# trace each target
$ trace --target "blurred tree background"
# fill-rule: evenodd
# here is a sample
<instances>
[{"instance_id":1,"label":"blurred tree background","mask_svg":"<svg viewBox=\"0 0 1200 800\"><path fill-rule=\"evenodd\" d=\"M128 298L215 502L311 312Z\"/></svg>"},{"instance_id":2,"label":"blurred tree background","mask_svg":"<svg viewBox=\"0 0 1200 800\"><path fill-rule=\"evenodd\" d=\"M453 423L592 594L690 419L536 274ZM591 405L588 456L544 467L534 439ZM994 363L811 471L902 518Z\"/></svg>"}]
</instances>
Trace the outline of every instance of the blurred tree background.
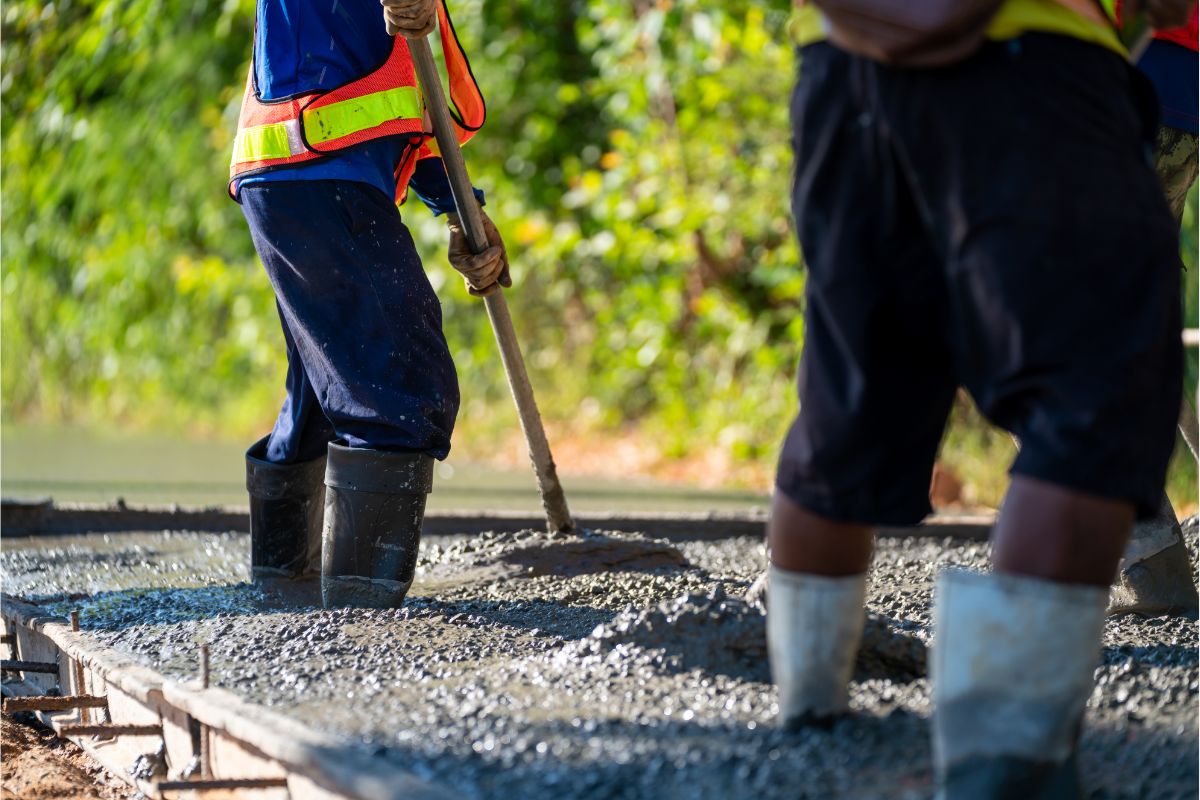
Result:
<instances>
[{"instance_id":1,"label":"blurred tree background","mask_svg":"<svg viewBox=\"0 0 1200 800\"><path fill-rule=\"evenodd\" d=\"M489 103L489 126L467 149L468 164L509 244L516 286L509 296L543 410L557 436L598 443L624 437L654 450L654 464L692 461L694 479L767 486L778 445L795 409L793 375L803 339L801 308L804 274L789 223L790 156L787 105L795 62L786 32L790 0L563 0L453 1L456 24ZM271 294L238 209L225 195L227 162L251 46L253 0L11 0L3 7L3 411L5 421L138 427L249 440L270 425L282 396L283 349ZM517 426L484 312L445 264L441 224L415 202L401 210L416 235L444 305L446 331L459 368L464 400L456 448L477 458L510 448ZM996 503L1014 447L961 401L942 457L962 482L967 502ZM1196 326L1196 198L1192 193L1184 237L1189 325ZM1171 493L1194 504L1196 467L1177 455ZM1195 356L1189 359L1189 388L1195 397Z\"/></svg>"}]
</instances>

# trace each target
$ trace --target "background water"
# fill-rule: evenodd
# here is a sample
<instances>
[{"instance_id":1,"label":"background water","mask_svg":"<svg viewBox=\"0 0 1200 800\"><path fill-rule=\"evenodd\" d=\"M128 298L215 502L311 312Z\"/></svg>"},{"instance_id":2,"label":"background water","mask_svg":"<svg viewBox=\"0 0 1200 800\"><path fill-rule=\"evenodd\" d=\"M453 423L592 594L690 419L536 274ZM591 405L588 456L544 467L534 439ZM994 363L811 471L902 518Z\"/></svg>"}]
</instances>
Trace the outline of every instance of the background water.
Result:
<instances>
[{"instance_id":1,"label":"background water","mask_svg":"<svg viewBox=\"0 0 1200 800\"><path fill-rule=\"evenodd\" d=\"M122 497L129 504L245 505L244 476L244 443L213 440L193 440L167 432L160 434L112 432L57 426L7 426L0 430L0 490L5 498L29 499L51 497L57 501L110 502ZM600 479L581 474L559 473L572 508L575 512L634 511L735 510L766 506L767 498L751 492L702 490L638 480ZM435 466L435 488L430 500L430 509L539 511L541 507L532 469L503 471L453 459Z\"/></svg>"}]
</instances>

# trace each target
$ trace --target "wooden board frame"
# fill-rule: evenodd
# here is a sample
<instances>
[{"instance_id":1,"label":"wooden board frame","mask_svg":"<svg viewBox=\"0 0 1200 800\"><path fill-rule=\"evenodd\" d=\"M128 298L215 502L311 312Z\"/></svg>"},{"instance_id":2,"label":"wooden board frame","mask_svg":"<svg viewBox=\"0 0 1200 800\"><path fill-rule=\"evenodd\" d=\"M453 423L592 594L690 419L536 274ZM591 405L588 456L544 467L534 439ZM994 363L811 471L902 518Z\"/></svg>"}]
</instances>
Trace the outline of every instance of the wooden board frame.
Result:
<instances>
[{"instance_id":1,"label":"wooden board frame","mask_svg":"<svg viewBox=\"0 0 1200 800\"><path fill-rule=\"evenodd\" d=\"M124 736L107 739L89 736L67 736L111 773L151 798L201 796L201 792L159 792L157 781L200 777L193 731L198 724L209 739L210 777L218 779L251 778L286 778L287 788L202 792L204 799L242 796L265 800L290 797L305 800L360 797L364 800L447 800L456 794L367 754L351 741L318 731L302 722L249 702L221 688L202 688L197 681L174 681L114 650L94 644L85 632L73 632L68 621L9 595L0 595L0 617L5 635L13 634L16 653L26 660L57 660L63 667L58 675L28 673L24 680L3 683L5 696L40 695L57 688L64 694L87 693L107 697L108 709L92 711L92 722L163 726L162 736ZM64 725L81 723L79 711L38 714L42 722L59 732ZM161 761L166 769L155 776L132 773L136 762ZM84 686L76 686L76 670L67 667L76 661L83 666Z\"/></svg>"}]
</instances>

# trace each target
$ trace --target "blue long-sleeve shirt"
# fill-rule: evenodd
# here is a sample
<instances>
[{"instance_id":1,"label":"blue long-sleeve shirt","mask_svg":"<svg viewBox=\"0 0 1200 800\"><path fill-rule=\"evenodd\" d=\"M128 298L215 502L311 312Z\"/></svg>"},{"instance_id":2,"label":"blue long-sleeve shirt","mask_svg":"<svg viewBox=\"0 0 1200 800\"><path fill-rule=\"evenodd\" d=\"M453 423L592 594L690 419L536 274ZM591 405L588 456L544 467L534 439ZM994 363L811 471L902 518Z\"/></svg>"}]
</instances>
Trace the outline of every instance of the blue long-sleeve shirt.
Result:
<instances>
[{"instance_id":1,"label":"blue long-sleeve shirt","mask_svg":"<svg viewBox=\"0 0 1200 800\"><path fill-rule=\"evenodd\" d=\"M1173 42L1153 40L1136 66L1148 76L1156 88L1160 103L1162 125L1195 134L1200 130L1200 120L1197 113L1197 104L1200 97L1200 79L1198 75L1198 56L1196 52Z\"/></svg>"},{"instance_id":2,"label":"blue long-sleeve shirt","mask_svg":"<svg viewBox=\"0 0 1200 800\"><path fill-rule=\"evenodd\" d=\"M386 32L379 0L257 0L254 64L255 85L262 100L278 100L306 92L331 90L369 73L384 63L392 50L393 40ZM393 198L395 191L394 170L407 143L404 137L387 137L356 145L312 162L251 175L238 181L237 190L249 185L288 180L348 180L368 183ZM441 159L420 159L408 187L436 214L455 211L451 189ZM482 193L476 190L476 195L482 203Z\"/></svg>"}]
</instances>

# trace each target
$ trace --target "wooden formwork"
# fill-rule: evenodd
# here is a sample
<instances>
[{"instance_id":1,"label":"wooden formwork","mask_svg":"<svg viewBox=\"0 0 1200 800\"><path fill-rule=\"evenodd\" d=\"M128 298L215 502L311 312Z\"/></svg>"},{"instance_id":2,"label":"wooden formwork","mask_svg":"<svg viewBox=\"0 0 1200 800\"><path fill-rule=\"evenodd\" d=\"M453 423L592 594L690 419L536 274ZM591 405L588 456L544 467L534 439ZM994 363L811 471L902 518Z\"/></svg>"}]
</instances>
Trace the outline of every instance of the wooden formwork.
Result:
<instances>
[{"instance_id":1,"label":"wooden formwork","mask_svg":"<svg viewBox=\"0 0 1200 800\"><path fill-rule=\"evenodd\" d=\"M347 741L315 730L302 722L247 702L226 690L203 687L199 681L174 681L111 649L95 645L85 633L73 631L67 619L48 615L35 605L2 594L0 609L7 658L58 664L58 672L5 673L4 698L93 696L105 699L103 707L36 712L41 721L82 748L111 773L152 798L201 797L253 797L262 800L352 798L388 800L449 798L454 795L390 764L383 764ZM137 726L138 733L118 735L72 735L67 725ZM161 732L144 734L145 726L158 726Z\"/></svg>"}]
</instances>

